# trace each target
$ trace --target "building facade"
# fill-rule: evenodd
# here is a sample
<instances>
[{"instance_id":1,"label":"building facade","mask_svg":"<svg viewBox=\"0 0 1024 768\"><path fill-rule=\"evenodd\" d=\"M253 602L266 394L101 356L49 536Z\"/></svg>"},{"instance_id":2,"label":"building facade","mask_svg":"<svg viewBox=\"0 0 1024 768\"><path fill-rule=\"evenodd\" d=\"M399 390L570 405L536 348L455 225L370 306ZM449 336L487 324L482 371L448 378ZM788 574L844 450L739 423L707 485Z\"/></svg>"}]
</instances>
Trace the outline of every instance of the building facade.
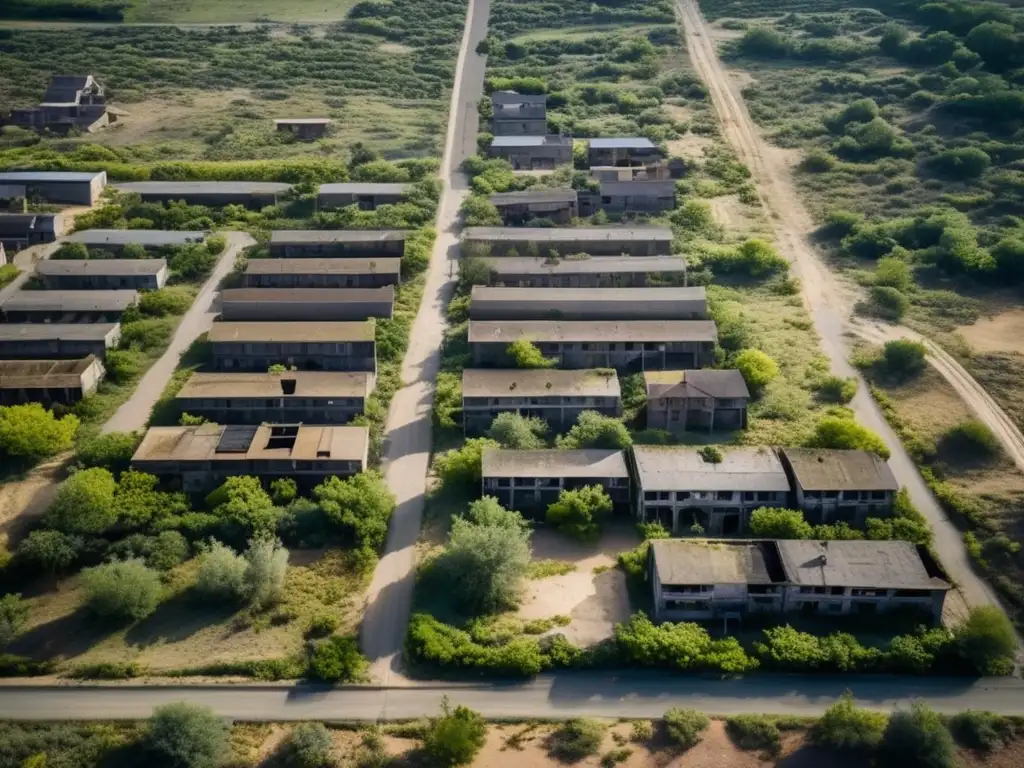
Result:
<instances>
[{"instance_id":1,"label":"building facade","mask_svg":"<svg viewBox=\"0 0 1024 768\"><path fill-rule=\"evenodd\" d=\"M75 129L86 132L92 132L104 127L117 120L117 113L109 111L106 105L104 87L90 75L60 75L52 77L39 107L15 109L11 112L11 123L21 127L64 135Z\"/></svg>"},{"instance_id":2,"label":"building facade","mask_svg":"<svg viewBox=\"0 0 1024 768\"><path fill-rule=\"evenodd\" d=\"M525 224L536 219L543 219L557 223L568 223L579 214L576 191L572 189L555 189L551 190L529 190L494 194L489 197L489 201L497 208L504 224L509 225Z\"/></svg>"},{"instance_id":3,"label":"building facade","mask_svg":"<svg viewBox=\"0 0 1024 768\"><path fill-rule=\"evenodd\" d=\"M240 205L256 210L275 204L290 188L290 184L270 182L215 181L146 181L119 183L115 186L121 191L139 195L144 202L159 202L182 201L190 205L211 206Z\"/></svg>"},{"instance_id":4,"label":"building facade","mask_svg":"<svg viewBox=\"0 0 1024 768\"><path fill-rule=\"evenodd\" d=\"M284 231L272 231L269 246L270 256L274 258L401 258L404 254L407 232L403 230L298 230Z\"/></svg>"},{"instance_id":5,"label":"building facade","mask_svg":"<svg viewBox=\"0 0 1024 768\"><path fill-rule=\"evenodd\" d=\"M495 136L543 136L547 133L546 112L546 104L547 96L542 94L521 94L511 91L497 91L491 95L492 113L491 133Z\"/></svg>"},{"instance_id":6,"label":"building facade","mask_svg":"<svg viewBox=\"0 0 1024 768\"><path fill-rule=\"evenodd\" d=\"M94 205L100 198L107 184L106 172L75 172L9 171L0 173L0 184L24 186L27 199L36 199L51 203L58 203L80 205Z\"/></svg>"},{"instance_id":7,"label":"building facade","mask_svg":"<svg viewBox=\"0 0 1024 768\"><path fill-rule=\"evenodd\" d=\"M634 509L639 521L659 523L672 532L683 532L698 524L709 535L729 535L747 531L751 513L759 507L785 507L789 501L790 483L778 457L770 448L729 448L721 457L721 461L711 461L694 448L678 446L657 446L635 445L632 456L636 481Z\"/></svg>"},{"instance_id":8,"label":"building facade","mask_svg":"<svg viewBox=\"0 0 1024 768\"><path fill-rule=\"evenodd\" d=\"M119 323L70 324L48 323L20 324L0 323L0 359L29 359L42 360L83 358L92 355L102 359L108 350L116 347L120 340L120 327Z\"/></svg>"},{"instance_id":9,"label":"building facade","mask_svg":"<svg viewBox=\"0 0 1024 768\"><path fill-rule=\"evenodd\" d=\"M221 291L221 319L228 321L362 321L371 318L391 319L394 302L394 286L375 288L248 288L226 289Z\"/></svg>"},{"instance_id":10,"label":"building facade","mask_svg":"<svg viewBox=\"0 0 1024 768\"><path fill-rule=\"evenodd\" d=\"M657 164L662 158L661 150L649 139L637 137L625 137L621 138L590 138L588 145L588 159L590 167L628 166L647 166Z\"/></svg>"},{"instance_id":11,"label":"building facade","mask_svg":"<svg viewBox=\"0 0 1024 768\"><path fill-rule=\"evenodd\" d=\"M488 150L489 157L503 159L509 162L514 170L554 170L557 166L573 164L573 147L572 138L567 136L548 135L546 136L495 136Z\"/></svg>"},{"instance_id":12,"label":"building facade","mask_svg":"<svg viewBox=\"0 0 1024 768\"><path fill-rule=\"evenodd\" d=\"M499 414L507 412L543 419L554 432L563 432L572 426L583 411L594 411L617 418L622 412L620 387L615 371L609 370L563 371L552 369L529 370L525 369L464 369L462 379L462 407L464 432L468 435L483 434Z\"/></svg>"},{"instance_id":13,"label":"building facade","mask_svg":"<svg viewBox=\"0 0 1024 768\"><path fill-rule=\"evenodd\" d=\"M401 277L401 260L397 258L363 259L312 258L308 259L249 259L243 278L243 286L249 288L375 288L400 285Z\"/></svg>"},{"instance_id":14,"label":"building facade","mask_svg":"<svg viewBox=\"0 0 1024 768\"><path fill-rule=\"evenodd\" d=\"M640 258L625 256L549 260L544 258L510 257L488 260L492 270L491 285L515 287L569 287L612 288L642 287L650 285L686 285L686 263L684 258L677 256L651 256Z\"/></svg>"},{"instance_id":15,"label":"building facade","mask_svg":"<svg viewBox=\"0 0 1024 768\"><path fill-rule=\"evenodd\" d=\"M15 252L36 245L53 242L64 234L72 225L71 219L59 213L45 214L27 214L1 213L0 218L0 243L8 250Z\"/></svg>"},{"instance_id":16,"label":"building facade","mask_svg":"<svg viewBox=\"0 0 1024 768\"><path fill-rule=\"evenodd\" d=\"M655 214L673 210L675 206L675 182L671 180L665 181L641 181L602 181L600 187L598 207L608 213L615 214Z\"/></svg>"},{"instance_id":17,"label":"building facade","mask_svg":"<svg viewBox=\"0 0 1024 768\"><path fill-rule=\"evenodd\" d=\"M42 281L47 290L68 291L77 290L158 290L166 284L169 274L165 259L93 259L83 260L42 260L36 264L35 273Z\"/></svg>"},{"instance_id":18,"label":"building facade","mask_svg":"<svg viewBox=\"0 0 1024 768\"><path fill-rule=\"evenodd\" d=\"M840 521L863 525L867 517L882 517L890 514L899 485L886 461L867 451L845 450L824 450L785 448L780 450L780 455L793 484L796 506L803 511L808 521L819 525Z\"/></svg>"},{"instance_id":19,"label":"building facade","mask_svg":"<svg viewBox=\"0 0 1024 768\"><path fill-rule=\"evenodd\" d=\"M123 313L137 302L139 294L133 290L98 290L52 291L22 290L16 292L0 304L0 311L6 323L108 323L118 321Z\"/></svg>"},{"instance_id":20,"label":"building facade","mask_svg":"<svg viewBox=\"0 0 1024 768\"><path fill-rule=\"evenodd\" d=\"M566 227L521 228L467 227L462 238L463 249L473 255L500 257L562 257L580 254L595 256L650 256L671 254L673 235L669 228L651 227Z\"/></svg>"},{"instance_id":21,"label":"building facade","mask_svg":"<svg viewBox=\"0 0 1024 768\"><path fill-rule=\"evenodd\" d=\"M372 321L358 322L215 322L209 334L214 369L220 371L265 372L272 366L279 365L299 370L350 371L376 372L375 341L375 329Z\"/></svg>"},{"instance_id":22,"label":"building facade","mask_svg":"<svg viewBox=\"0 0 1024 768\"><path fill-rule=\"evenodd\" d=\"M531 288L478 286L471 288L470 318L474 320L655 320L700 320L708 318L705 287L588 288L550 288L540 291Z\"/></svg>"},{"instance_id":23,"label":"building facade","mask_svg":"<svg viewBox=\"0 0 1024 768\"><path fill-rule=\"evenodd\" d=\"M97 357L91 355L78 360L25 360L21 361L5 360L0 361L0 406L9 406L36 402L48 407L55 405L70 405L95 392L105 373L105 369Z\"/></svg>"},{"instance_id":24,"label":"building facade","mask_svg":"<svg viewBox=\"0 0 1024 768\"><path fill-rule=\"evenodd\" d=\"M400 183L353 183L325 183L318 188L317 206L319 210L331 210L356 205L361 210L371 211L382 205L399 203L412 187L412 185Z\"/></svg>"},{"instance_id":25,"label":"building facade","mask_svg":"<svg viewBox=\"0 0 1024 768\"><path fill-rule=\"evenodd\" d=\"M648 371L644 373L647 401L647 429L663 430L678 435L688 430L699 429L708 431L745 429L747 425L747 410L750 394L742 375L736 370L693 370L689 371Z\"/></svg>"}]
</instances>

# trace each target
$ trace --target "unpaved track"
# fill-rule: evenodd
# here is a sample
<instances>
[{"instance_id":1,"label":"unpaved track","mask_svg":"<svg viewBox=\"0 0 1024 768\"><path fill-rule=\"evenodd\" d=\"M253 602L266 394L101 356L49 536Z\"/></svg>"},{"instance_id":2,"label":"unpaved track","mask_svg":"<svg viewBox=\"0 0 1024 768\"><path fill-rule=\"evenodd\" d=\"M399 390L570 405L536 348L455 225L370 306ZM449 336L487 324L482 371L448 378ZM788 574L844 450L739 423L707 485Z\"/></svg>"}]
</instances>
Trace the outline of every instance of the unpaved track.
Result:
<instances>
[{"instance_id":1,"label":"unpaved track","mask_svg":"<svg viewBox=\"0 0 1024 768\"><path fill-rule=\"evenodd\" d=\"M476 105L483 92L484 58L475 53L476 46L486 35L490 0L470 0L456 68L441 175L445 184L438 210L437 238L429 266L424 293L411 333L402 371L403 387L392 400L385 432L384 465L387 484L397 500L384 553L376 569L366 598L367 604L361 631L362 650L371 662L371 674L375 681L398 686L406 682L401 673L401 653L411 608L415 577L415 546L419 536L426 491L426 481L432 444L432 412L447 305L453 291L458 252L459 209L468 189L468 179L458 170L465 157L475 154L478 119Z\"/></svg>"},{"instance_id":2,"label":"unpaved track","mask_svg":"<svg viewBox=\"0 0 1024 768\"><path fill-rule=\"evenodd\" d=\"M813 229L813 221L799 199L790 171L779 153L774 153L762 138L719 58L713 41L695 0L675 0L683 26L688 50L695 69L708 88L726 139L750 170L782 251L791 261L793 272L801 280L803 296L832 367L839 376L855 376L862 385L850 405L860 422L880 435L891 450L890 466L900 484L906 487L914 503L927 518L934 532L934 546L945 568L969 606L990 605L1002 606L990 585L977 575L964 548L961 533L940 507L921 477L915 464L871 397L860 374L850 365L844 334L850 330L848 302L840 283L815 253L807 237ZM932 360L942 360L941 355L932 354ZM899 328L896 335L907 335Z\"/></svg>"}]
</instances>

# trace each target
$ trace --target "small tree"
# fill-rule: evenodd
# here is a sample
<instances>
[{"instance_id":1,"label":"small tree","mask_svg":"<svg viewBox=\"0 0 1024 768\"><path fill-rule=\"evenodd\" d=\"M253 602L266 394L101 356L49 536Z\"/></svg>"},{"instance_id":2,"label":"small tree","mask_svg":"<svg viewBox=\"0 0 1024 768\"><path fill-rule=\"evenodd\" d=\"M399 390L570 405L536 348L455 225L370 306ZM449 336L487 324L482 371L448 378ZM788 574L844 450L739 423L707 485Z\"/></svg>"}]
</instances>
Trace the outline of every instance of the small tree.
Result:
<instances>
[{"instance_id":1,"label":"small tree","mask_svg":"<svg viewBox=\"0 0 1024 768\"><path fill-rule=\"evenodd\" d=\"M997 606L983 606L972 609L968 617L955 631L960 654L980 675L1005 675L1012 671L1017 644L1012 625L1004 613Z\"/></svg>"},{"instance_id":2,"label":"small tree","mask_svg":"<svg viewBox=\"0 0 1024 768\"><path fill-rule=\"evenodd\" d=\"M452 709L446 696L441 703L442 715L436 718L432 718L423 738L423 753L429 765L443 767L465 765L471 763L486 741L486 723L479 714L463 706L458 706Z\"/></svg>"},{"instance_id":3,"label":"small tree","mask_svg":"<svg viewBox=\"0 0 1024 768\"><path fill-rule=\"evenodd\" d=\"M31 403L23 405L0 407L0 453L8 457L26 461L39 461L71 448L80 422L76 416L70 414L58 419L38 403Z\"/></svg>"},{"instance_id":4,"label":"small tree","mask_svg":"<svg viewBox=\"0 0 1024 768\"><path fill-rule=\"evenodd\" d=\"M366 660L359 651L355 638L334 636L316 641L312 644L309 671L314 678L327 682L357 682L363 675L367 666Z\"/></svg>"},{"instance_id":5,"label":"small tree","mask_svg":"<svg viewBox=\"0 0 1024 768\"><path fill-rule=\"evenodd\" d=\"M69 243L64 243L58 247L51 257L53 260L87 260L89 257L88 247L83 243L71 242Z\"/></svg>"},{"instance_id":6,"label":"small tree","mask_svg":"<svg viewBox=\"0 0 1024 768\"><path fill-rule=\"evenodd\" d=\"M698 453L704 462L711 464L717 464L722 463L724 457L720 449L715 446L709 446L704 446L698 450Z\"/></svg>"},{"instance_id":7,"label":"small tree","mask_svg":"<svg viewBox=\"0 0 1024 768\"><path fill-rule=\"evenodd\" d=\"M943 433L938 442L940 450L947 455L951 455L970 460L986 460L994 458L1001 453L1001 445L994 433L983 423L974 419L969 419L951 427Z\"/></svg>"},{"instance_id":8,"label":"small tree","mask_svg":"<svg viewBox=\"0 0 1024 768\"><path fill-rule=\"evenodd\" d=\"M207 497L206 502L214 515L237 524L252 534L266 534L273 533L280 515L280 511L263 488L258 478L250 476L234 476L227 479L222 486L215 490Z\"/></svg>"},{"instance_id":9,"label":"small tree","mask_svg":"<svg viewBox=\"0 0 1024 768\"><path fill-rule=\"evenodd\" d=\"M951 735L939 716L922 701L917 701L907 710L896 711L890 717L880 743L879 765L895 768L908 768L915 765L924 768L952 768L956 767L955 748Z\"/></svg>"},{"instance_id":10,"label":"small tree","mask_svg":"<svg viewBox=\"0 0 1024 768\"><path fill-rule=\"evenodd\" d=\"M811 736L816 742L835 749L863 751L872 750L879 744L886 727L887 717L883 714L856 707L851 693L847 690L839 700L828 708L811 730Z\"/></svg>"},{"instance_id":11,"label":"small tree","mask_svg":"<svg viewBox=\"0 0 1024 768\"><path fill-rule=\"evenodd\" d=\"M201 598L212 601L242 601L246 593L246 574L248 566L246 559L227 546L212 539L207 549L200 557L200 562L194 589Z\"/></svg>"},{"instance_id":12,"label":"small tree","mask_svg":"<svg viewBox=\"0 0 1024 768\"><path fill-rule=\"evenodd\" d=\"M28 602L22 599L21 594L8 594L0 598L0 649L6 648L24 628L28 620L30 609Z\"/></svg>"},{"instance_id":13,"label":"small tree","mask_svg":"<svg viewBox=\"0 0 1024 768\"><path fill-rule=\"evenodd\" d=\"M756 392L761 390L779 375L779 368L776 362L766 354L756 349L745 349L738 353L734 360L734 364L743 376L748 386L752 391Z\"/></svg>"},{"instance_id":14,"label":"small tree","mask_svg":"<svg viewBox=\"0 0 1024 768\"><path fill-rule=\"evenodd\" d=\"M56 575L67 570L74 564L83 545L81 539L53 530L36 530L29 533L27 537L19 544L16 554L18 560L27 563L52 575Z\"/></svg>"},{"instance_id":15,"label":"small tree","mask_svg":"<svg viewBox=\"0 0 1024 768\"><path fill-rule=\"evenodd\" d=\"M894 287L883 285L874 285L869 290L870 301L868 308L871 314L894 322L900 320L908 310L910 305L909 300L903 293Z\"/></svg>"},{"instance_id":16,"label":"small tree","mask_svg":"<svg viewBox=\"0 0 1024 768\"><path fill-rule=\"evenodd\" d=\"M701 739L701 734L711 725L708 717L699 711L691 709L686 710L674 708L665 712L663 717L668 735L676 744L684 749L689 749L696 745Z\"/></svg>"},{"instance_id":17,"label":"small tree","mask_svg":"<svg viewBox=\"0 0 1024 768\"><path fill-rule=\"evenodd\" d=\"M128 560L109 563L86 569L82 573L82 582L85 594L85 603L89 610L98 616L127 620L138 620L146 617L154 612L159 602L162 588L158 573L148 568L140 557Z\"/></svg>"},{"instance_id":18,"label":"small tree","mask_svg":"<svg viewBox=\"0 0 1024 768\"><path fill-rule=\"evenodd\" d=\"M591 448L614 449L625 449L633 443L628 430L622 422L617 419L592 411L583 411L579 416L575 425L564 436L559 436L557 443L559 448L570 449Z\"/></svg>"},{"instance_id":19,"label":"small tree","mask_svg":"<svg viewBox=\"0 0 1024 768\"><path fill-rule=\"evenodd\" d=\"M220 718L209 708L182 702L157 707L149 721L147 746L157 759L157 764L171 766L175 768L217 768L230 754L230 725Z\"/></svg>"},{"instance_id":20,"label":"small tree","mask_svg":"<svg viewBox=\"0 0 1024 768\"><path fill-rule=\"evenodd\" d=\"M536 417L527 417L511 411L501 413L494 419L486 436L496 441L503 447L508 449L529 450L544 448L546 444L544 438L549 426L544 420Z\"/></svg>"},{"instance_id":21,"label":"small tree","mask_svg":"<svg viewBox=\"0 0 1024 768\"><path fill-rule=\"evenodd\" d=\"M77 447L76 452L77 463L83 468L99 467L108 470L113 473L120 473L128 468L132 457L139 442L139 437L136 433L113 432L82 440Z\"/></svg>"},{"instance_id":22,"label":"small tree","mask_svg":"<svg viewBox=\"0 0 1024 768\"><path fill-rule=\"evenodd\" d=\"M877 264L874 275L874 285L893 287L903 293L912 286L913 280L909 265L902 259L891 256L880 258Z\"/></svg>"},{"instance_id":23,"label":"small tree","mask_svg":"<svg viewBox=\"0 0 1024 768\"><path fill-rule=\"evenodd\" d=\"M582 540L593 540L600 534L602 524L610 517L613 510L613 503L603 487L596 485L570 489L562 489L558 499L548 507L546 518L547 522L562 532Z\"/></svg>"},{"instance_id":24,"label":"small tree","mask_svg":"<svg viewBox=\"0 0 1024 768\"><path fill-rule=\"evenodd\" d=\"M112 527L117 522L117 515L114 503L114 496L117 485L110 471L100 468L92 468L75 473L60 485L47 516L49 524L65 533L76 533L99 534Z\"/></svg>"},{"instance_id":25,"label":"small tree","mask_svg":"<svg viewBox=\"0 0 1024 768\"><path fill-rule=\"evenodd\" d=\"M282 477L271 482L270 487L271 495L273 503L278 506L286 506L292 502L298 495L298 490L297 485L294 479L286 477Z\"/></svg>"},{"instance_id":26,"label":"small tree","mask_svg":"<svg viewBox=\"0 0 1024 768\"><path fill-rule=\"evenodd\" d=\"M332 768L336 764L333 758L334 745L330 731L320 722L299 724L289 735L282 744L279 755L281 764L287 768Z\"/></svg>"},{"instance_id":27,"label":"small tree","mask_svg":"<svg viewBox=\"0 0 1024 768\"><path fill-rule=\"evenodd\" d=\"M520 339L508 344L507 354L515 367L523 369L537 369L554 368L557 364L557 360L545 358L536 345L525 339Z\"/></svg>"},{"instance_id":28,"label":"small tree","mask_svg":"<svg viewBox=\"0 0 1024 768\"><path fill-rule=\"evenodd\" d=\"M465 517L473 524L507 529L511 531L529 531L529 525L519 512L508 510L501 506L495 497L485 496L470 504Z\"/></svg>"},{"instance_id":29,"label":"small tree","mask_svg":"<svg viewBox=\"0 0 1024 768\"><path fill-rule=\"evenodd\" d=\"M244 574L244 593L247 600L256 610L263 610L278 602L283 592L288 565L288 550L282 547L279 541L269 538L252 540L245 554L246 568Z\"/></svg>"},{"instance_id":30,"label":"small tree","mask_svg":"<svg viewBox=\"0 0 1024 768\"><path fill-rule=\"evenodd\" d=\"M333 476L313 490L313 497L327 517L350 537L358 547L376 552L382 548L386 540L389 522L397 500L387 487L382 475L375 471L366 471L344 480Z\"/></svg>"},{"instance_id":31,"label":"small tree","mask_svg":"<svg viewBox=\"0 0 1024 768\"><path fill-rule=\"evenodd\" d=\"M874 453L884 459L889 459L890 451L880 436L868 429L856 423L853 419L840 416L826 416L819 421L809 443L810 447L833 449L858 449Z\"/></svg>"},{"instance_id":32,"label":"small tree","mask_svg":"<svg viewBox=\"0 0 1024 768\"><path fill-rule=\"evenodd\" d=\"M594 755L599 751L607 729L605 725L599 721L588 719L571 719L566 721L550 735L550 753L556 758L564 762L577 762L589 756Z\"/></svg>"},{"instance_id":33,"label":"small tree","mask_svg":"<svg viewBox=\"0 0 1024 768\"><path fill-rule=\"evenodd\" d=\"M482 455L487 450L500 448L498 442L485 438L472 438L467 440L461 449L451 450L438 455L434 462L434 468L446 488L450 489L457 486L470 487L478 485L481 479L482 471Z\"/></svg>"},{"instance_id":34,"label":"small tree","mask_svg":"<svg viewBox=\"0 0 1024 768\"><path fill-rule=\"evenodd\" d=\"M749 527L752 536L766 538L789 539L808 539L812 537L813 527L805 521L802 511L763 507L752 511Z\"/></svg>"},{"instance_id":35,"label":"small tree","mask_svg":"<svg viewBox=\"0 0 1024 768\"><path fill-rule=\"evenodd\" d=\"M850 402L856 394L858 385L857 379L852 377L848 378L844 378L836 376L830 376L823 380L818 386L818 392L821 399L828 402L840 404L846 404Z\"/></svg>"},{"instance_id":36,"label":"small tree","mask_svg":"<svg viewBox=\"0 0 1024 768\"><path fill-rule=\"evenodd\" d=\"M883 349L882 360L887 373L900 378L908 378L916 375L925 369L926 361L926 348L923 344L907 339L899 339L886 342Z\"/></svg>"}]
</instances>

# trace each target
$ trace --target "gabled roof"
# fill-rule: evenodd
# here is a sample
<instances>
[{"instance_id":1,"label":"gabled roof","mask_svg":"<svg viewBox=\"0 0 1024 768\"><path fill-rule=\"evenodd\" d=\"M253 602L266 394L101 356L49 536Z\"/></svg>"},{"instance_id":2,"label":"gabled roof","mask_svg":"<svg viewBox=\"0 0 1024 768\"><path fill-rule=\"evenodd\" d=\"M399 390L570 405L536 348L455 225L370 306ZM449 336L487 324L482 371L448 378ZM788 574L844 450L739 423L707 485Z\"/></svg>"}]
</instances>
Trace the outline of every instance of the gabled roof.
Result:
<instances>
[{"instance_id":1,"label":"gabled roof","mask_svg":"<svg viewBox=\"0 0 1024 768\"><path fill-rule=\"evenodd\" d=\"M561 396L620 397L620 385L615 371L610 369L572 370L544 369L464 369L462 380L462 392L464 397L550 397Z\"/></svg>"},{"instance_id":2,"label":"gabled roof","mask_svg":"<svg viewBox=\"0 0 1024 768\"><path fill-rule=\"evenodd\" d=\"M836 491L849 490L872 491L895 491L899 489L899 485L886 461L868 451L848 450L783 448L781 453L793 472L796 482L806 491Z\"/></svg>"},{"instance_id":3,"label":"gabled roof","mask_svg":"<svg viewBox=\"0 0 1024 768\"><path fill-rule=\"evenodd\" d=\"M532 450L491 449L484 452L482 458L482 477L540 477L563 478L628 478L629 475L623 451L617 450L594 449L568 450L556 449Z\"/></svg>"},{"instance_id":4,"label":"gabled roof","mask_svg":"<svg viewBox=\"0 0 1024 768\"><path fill-rule=\"evenodd\" d=\"M709 397L721 399L749 399L750 393L741 373L735 369L719 370L702 369L701 370L667 371L645 371L644 376L648 399Z\"/></svg>"},{"instance_id":5,"label":"gabled roof","mask_svg":"<svg viewBox=\"0 0 1024 768\"><path fill-rule=\"evenodd\" d=\"M722 452L723 460L717 464L706 461L694 447L635 445L633 449L638 485L645 491L737 491L788 492L790 488L788 479L781 463L771 448L730 448Z\"/></svg>"},{"instance_id":6,"label":"gabled roof","mask_svg":"<svg viewBox=\"0 0 1024 768\"><path fill-rule=\"evenodd\" d=\"M947 590L952 587L939 567L923 549L909 542L897 541L848 541L780 540L775 542L789 581L794 584L812 586L905 589Z\"/></svg>"}]
</instances>

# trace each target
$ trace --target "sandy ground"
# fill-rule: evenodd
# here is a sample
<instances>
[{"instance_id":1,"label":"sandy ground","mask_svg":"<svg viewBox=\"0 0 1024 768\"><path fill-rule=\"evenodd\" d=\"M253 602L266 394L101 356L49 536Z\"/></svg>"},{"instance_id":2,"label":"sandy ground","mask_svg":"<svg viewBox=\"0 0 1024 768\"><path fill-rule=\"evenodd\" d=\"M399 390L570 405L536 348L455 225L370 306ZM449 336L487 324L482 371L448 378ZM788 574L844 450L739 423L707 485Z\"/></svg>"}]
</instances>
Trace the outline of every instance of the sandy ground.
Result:
<instances>
[{"instance_id":1,"label":"sandy ground","mask_svg":"<svg viewBox=\"0 0 1024 768\"><path fill-rule=\"evenodd\" d=\"M640 540L632 529L617 527L608 531L596 545L583 545L551 530L538 530L533 537L534 559L549 559L569 561L577 565L576 570L567 574L530 581L517 616L527 620L547 618L557 615L567 615L573 620L568 626L555 628L552 633L563 634L576 645L590 645L610 637L615 624L627 620L631 612L624 574L615 567L615 554L637 546Z\"/></svg>"},{"instance_id":2,"label":"sandy ground","mask_svg":"<svg viewBox=\"0 0 1024 768\"><path fill-rule=\"evenodd\" d=\"M51 504L57 489L57 484L63 476L65 463L70 459L72 453L68 452L57 456L30 470L22 477L0 485L0 541L9 549L13 549L34 519L43 515Z\"/></svg>"},{"instance_id":3,"label":"sandy ground","mask_svg":"<svg viewBox=\"0 0 1024 768\"><path fill-rule=\"evenodd\" d=\"M752 207L740 201L738 195L727 195L710 199L709 203L715 222L724 227L730 235L746 236L751 232L759 228L762 212L759 207Z\"/></svg>"},{"instance_id":4,"label":"sandy ground","mask_svg":"<svg viewBox=\"0 0 1024 768\"><path fill-rule=\"evenodd\" d=\"M704 157L705 149L712 147L715 143L712 138L693 133L689 133L681 138L667 141L666 144L668 150L671 155L691 159L701 159Z\"/></svg>"},{"instance_id":5,"label":"sandy ground","mask_svg":"<svg viewBox=\"0 0 1024 768\"><path fill-rule=\"evenodd\" d=\"M999 352L1007 352L1024 353L1024 309L1016 309L1001 313L992 317L980 318L973 324L959 327L957 331L966 340L973 350L984 353Z\"/></svg>"}]
</instances>

